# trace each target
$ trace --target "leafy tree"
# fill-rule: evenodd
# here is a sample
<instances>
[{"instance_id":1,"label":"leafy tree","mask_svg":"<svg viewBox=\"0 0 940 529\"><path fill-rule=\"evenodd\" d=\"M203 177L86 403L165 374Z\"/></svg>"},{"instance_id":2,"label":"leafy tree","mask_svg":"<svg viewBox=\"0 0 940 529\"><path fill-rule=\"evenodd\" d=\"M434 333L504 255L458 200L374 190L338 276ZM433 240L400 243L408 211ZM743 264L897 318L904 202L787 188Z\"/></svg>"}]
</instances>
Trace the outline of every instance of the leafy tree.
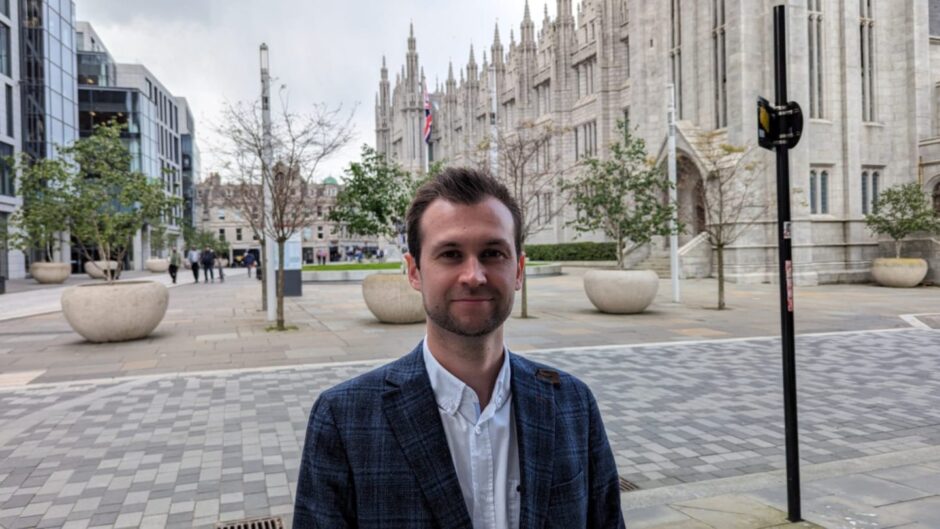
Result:
<instances>
[{"instance_id":1,"label":"leafy tree","mask_svg":"<svg viewBox=\"0 0 940 529\"><path fill-rule=\"evenodd\" d=\"M56 250L61 247L61 238L68 227L67 196L66 188L69 178L67 165L59 159L46 159L32 160L24 153L18 159L8 158L3 161L19 173L19 192L23 201L22 206L14 212L11 218L12 230L9 235L10 244L28 255L34 250L40 250L42 261L52 261Z\"/></svg>"},{"instance_id":2,"label":"leafy tree","mask_svg":"<svg viewBox=\"0 0 940 529\"><path fill-rule=\"evenodd\" d=\"M389 162L386 157L367 145L362 145L360 160L351 162L345 172L347 177L343 179L343 187L329 216L331 221L343 224L349 233L362 236L384 236L393 240L404 231L404 221L407 210L417 188L422 182L396 164Z\"/></svg>"},{"instance_id":3,"label":"leafy tree","mask_svg":"<svg viewBox=\"0 0 940 529\"><path fill-rule=\"evenodd\" d=\"M167 248L170 236L165 225L156 221L150 228L150 249L152 257L160 257Z\"/></svg>"},{"instance_id":4,"label":"leafy tree","mask_svg":"<svg viewBox=\"0 0 940 529\"><path fill-rule=\"evenodd\" d=\"M882 234L891 237L894 242L896 258L900 258L904 238L915 232L933 232L940 231L940 221L919 184L914 182L896 186L884 190L879 196L874 205L873 212L865 216L867 227L875 234Z\"/></svg>"},{"instance_id":5,"label":"leafy tree","mask_svg":"<svg viewBox=\"0 0 940 529\"><path fill-rule=\"evenodd\" d=\"M63 160L73 160L74 166L63 188L65 192L69 231L81 243L80 247L88 260L95 260L87 247L88 243L94 244L102 260L122 262L135 235L149 220L166 218L179 201L165 193L161 182L152 180L142 173L131 169L131 154L120 138L122 126L114 122L96 127L92 136L80 139L70 146L59 148ZM117 275L106 269L107 282L113 282Z\"/></svg>"},{"instance_id":6,"label":"leafy tree","mask_svg":"<svg viewBox=\"0 0 940 529\"><path fill-rule=\"evenodd\" d=\"M644 140L632 135L626 122L618 120L617 129L622 136L621 140L609 144L610 156L605 160L590 158L585 160L586 172L578 179L564 184L562 188L571 193L571 201L576 209L576 218L569 222L579 233L600 230L609 238L616 242L617 266L623 270L625 249L627 242L637 246L648 244L654 236L671 236L670 221L677 208L663 200L671 185L663 175L661 169L649 162Z\"/></svg>"}]
</instances>

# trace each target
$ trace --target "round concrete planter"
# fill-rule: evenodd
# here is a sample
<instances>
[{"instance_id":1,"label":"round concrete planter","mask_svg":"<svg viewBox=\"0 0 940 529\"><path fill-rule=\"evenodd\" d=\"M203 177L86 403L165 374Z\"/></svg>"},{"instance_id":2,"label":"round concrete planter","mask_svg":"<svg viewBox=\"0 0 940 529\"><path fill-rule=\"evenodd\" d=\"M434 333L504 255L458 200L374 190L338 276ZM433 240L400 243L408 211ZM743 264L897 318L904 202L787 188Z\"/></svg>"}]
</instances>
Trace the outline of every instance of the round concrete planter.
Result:
<instances>
[{"instance_id":1,"label":"round concrete planter","mask_svg":"<svg viewBox=\"0 0 940 529\"><path fill-rule=\"evenodd\" d=\"M104 271L107 269L114 271L118 271L118 262L113 260L108 262L102 261L85 261L84 268L85 272L91 277L95 279L105 279L105 275ZM115 273L119 276L119 271Z\"/></svg>"},{"instance_id":2,"label":"round concrete planter","mask_svg":"<svg viewBox=\"0 0 940 529\"><path fill-rule=\"evenodd\" d=\"M74 286L68 288L63 292L61 301L64 314L71 327L79 334L91 342L118 342L143 338L150 334L162 320L166 312L168 301L168 289L160 283L151 281L121 281L107 284L95 283Z\"/></svg>"},{"instance_id":3,"label":"round concrete planter","mask_svg":"<svg viewBox=\"0 0 940 529\"><path fill-rule=\"evenodd\" d=\"M70 266L68 263L48 262L37 262L31 264L29 271L33 278L40 284L58 284L64 282L70 275Z\"/></svg>"},{"instance_id":4,"label":"round concrete planter","mask_svg":"<svg viewBox=\"0 0 940 529\"><path fill-rule=\"evenodd\" d=\"M149 271L153 273L163 273L168 271L169 265L169 260L161 258L152 258L145 261L145 268Z\"/></svg>"},{"instance_id":5,"label":"round concrete planter","mask_svg":"<svg viewBox=\"0 0 940 529\"><path fill-rule=\"evenodd\" d=\"M880 285L889 287L908 288L918 286L924 279L928 270L928 264L924 259L914 258L878 258L873 261L871 272L873 280Z\"/></svg>"},{"instance_id":6,"label":"round concrete planter","mask_svg":"<svg viewBox=\"0 0 940 529\"><path fill-rule=\"evenodd\" d=\"M229 266L229 260L225 258L221 258L220 261L221 263L221 267L226 268Z\"/></svg>"},{"instance_id":7,"label":"round concrete planter","mask_svg":"<svg viewBox=\"0 0 940 529\"><path fill-rule=\"evenodd\" d=\"M600 312L616 314L630 314L642 312L651 304L657 293L659 282L659 278L655 272L648 270L589 270L584 276L583 280L586 293L591 302Z\"/></svg>"},{"instance_id":8,"label":"round concrete planter","mask_svg":"<svg viewBox=\"0 0 940 529\"><path fill-rule=\"evenodd\" d=\"M373 274L363 280L362 288L363 296L367 306L372 313L380 322L399 324L424 322L426 317L421 294L412 288L405 275L401 274Z\"/></svg>"}]
</instances>

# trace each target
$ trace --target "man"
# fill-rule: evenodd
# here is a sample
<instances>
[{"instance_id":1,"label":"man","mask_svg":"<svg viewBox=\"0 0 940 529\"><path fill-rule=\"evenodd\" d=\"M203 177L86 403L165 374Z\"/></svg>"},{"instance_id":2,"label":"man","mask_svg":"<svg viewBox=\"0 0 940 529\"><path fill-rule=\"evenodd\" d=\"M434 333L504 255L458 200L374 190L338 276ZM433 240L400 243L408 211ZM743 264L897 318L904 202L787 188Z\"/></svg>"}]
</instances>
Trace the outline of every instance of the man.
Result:
<instances>
[{"instance_id":1,"label":"man","mask_svg":"<svg viewBox=\"0 0 940 529\"><path fill-rule=\"evenodd\" d=\"M204 275L204 283L205 283L214 282L214 273L215 255L212 249L208 246L206 246L201 255L201 263Z\"/></svg>"},{"instance_id":2,"label":"man","mask_svg":"<svg viewBox=\"0 0 940 529\"><path fill-rule=\"evenodd\" d=\"M191 247L187 257L190 263L191 268L194 278L194 284L199 282L199 265L201 257L199 251L195 247Z\"/></svg>"},{"instance_id":3,"label":"man","mask_svg":"<svg viewBox=\"0 0 940 529\"><path fill-rule=\"evenodd\" d=\"M178 270L181 263L180 256L176 248L172 248L169 264L169 273L172 279L172 283L176 285L177 275Z\"/></svg>"},{"instance_id":4,"label":"man","mask_svg":"<svg viewBox=\"0 0 940 529\"><path fill-rule=\"evenodd\" d=\"M255 259L254 255L250 252L247 252L244 257L243 261L247 270L248 276L251 279L252 272L254 267Z\"/></svg>"},{"instance_id":5,"label":"man","mask_svg":"<svg viewBox=\"0 0 940 529\"><path fill-rule=\"evenodd\" d=\"M596 403L589 389L576 378L510 353L503 343L503 324L511 313L514 291L521 289L524 271L520 209L504 187L486 174L466 169L448 169L420 188L407 213L408 251L406 257L410 284L421 292L427 317L426 337L408 356L323 392L312 408L300 468L294 516L294 529L359 527L434 528L624 528L616 467Z\"/></svg>"}]
</instances>

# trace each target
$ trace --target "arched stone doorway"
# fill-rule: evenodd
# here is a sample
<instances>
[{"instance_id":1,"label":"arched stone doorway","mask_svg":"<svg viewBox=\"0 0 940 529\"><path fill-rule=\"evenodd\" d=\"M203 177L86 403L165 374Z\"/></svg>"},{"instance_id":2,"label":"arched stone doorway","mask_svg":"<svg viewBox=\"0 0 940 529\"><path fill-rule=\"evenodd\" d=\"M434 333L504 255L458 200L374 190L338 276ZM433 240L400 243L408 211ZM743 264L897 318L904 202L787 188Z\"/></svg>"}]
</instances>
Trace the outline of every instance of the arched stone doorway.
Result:
<instances>
[{"instance_id":1,"label":"arched stone doorway","mask_svg":"<svg viewBox=\"0 0 940 529\"><path fill-rule=\"evenodd\" d=\"M933 188L932 192L933 204L933 208L936 215L940 216L940 179L938 179Z\"/></svg>"},{"instance_id":2,"label":"arched stone doorway","mask_svg":"<svg viewBox=\"0 0 940 529\"><path fill-rule=\"evenodd\" d=\"M697 167L688 157L681 155L677 157L677 195L679 220L684 226L683 232L679 234L679 245L684 245L704 230L706 225L706 214L704 198L704 187L701 174Z\"/></svg>"}]
</instances>

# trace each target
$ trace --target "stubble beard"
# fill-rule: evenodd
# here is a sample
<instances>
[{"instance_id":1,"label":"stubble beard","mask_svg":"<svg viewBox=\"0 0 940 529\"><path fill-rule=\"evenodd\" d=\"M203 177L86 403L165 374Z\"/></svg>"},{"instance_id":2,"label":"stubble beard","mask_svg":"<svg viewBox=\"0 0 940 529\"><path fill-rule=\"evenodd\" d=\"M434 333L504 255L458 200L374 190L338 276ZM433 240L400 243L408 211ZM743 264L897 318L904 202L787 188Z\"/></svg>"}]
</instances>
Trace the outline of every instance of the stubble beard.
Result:
<instances>
[{"instance_id":1,"label":"stubble beard","mask_svg":"<svg viewBox=\"0 0 940 529\"><path fill-rule=\"evenodd\" d=\"M512 307L511 302L502 301L500 297L494 293L493 299L496 303L488 316L481 322L475 325L463 324L454 317L449 309L449 301L445 304L429 305L425 298L424 302L425 312L430 320L443 329L459 336L471 338L481 337L490 334L499 328L511 314Z\"/></svg>"}]
</instances>

